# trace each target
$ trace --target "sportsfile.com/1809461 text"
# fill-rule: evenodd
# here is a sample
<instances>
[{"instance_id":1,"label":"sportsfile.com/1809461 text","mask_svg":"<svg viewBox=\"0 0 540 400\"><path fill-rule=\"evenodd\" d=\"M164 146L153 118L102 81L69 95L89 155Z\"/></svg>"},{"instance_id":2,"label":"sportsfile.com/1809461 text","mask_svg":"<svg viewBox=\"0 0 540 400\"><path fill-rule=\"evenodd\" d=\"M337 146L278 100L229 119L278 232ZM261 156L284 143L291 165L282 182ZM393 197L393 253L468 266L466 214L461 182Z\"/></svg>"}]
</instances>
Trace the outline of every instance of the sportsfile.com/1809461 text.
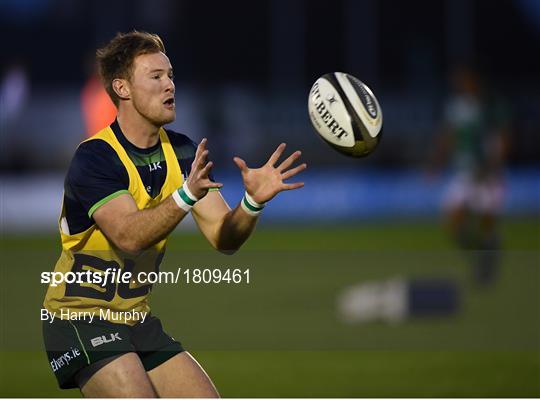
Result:
<instances>
[{"instance_id":1,"label":"sportsfile.com/1809461 text","mask_svg":"<svg viewBox=\"0 0 540 400\"><path fill-rule=\"evenodd\" d=\"M104 287L109 283L124 284L134 283L146 284L250 284L250 269L232 268L185 268L179 267L175 272L171 271L141 271L137 273L110 268L104 271L69 271L64 273L60 272L41 272L41 283L50 285L54 287L63 283L72 284L91 284Z\"/></svg>"}]
</instances>

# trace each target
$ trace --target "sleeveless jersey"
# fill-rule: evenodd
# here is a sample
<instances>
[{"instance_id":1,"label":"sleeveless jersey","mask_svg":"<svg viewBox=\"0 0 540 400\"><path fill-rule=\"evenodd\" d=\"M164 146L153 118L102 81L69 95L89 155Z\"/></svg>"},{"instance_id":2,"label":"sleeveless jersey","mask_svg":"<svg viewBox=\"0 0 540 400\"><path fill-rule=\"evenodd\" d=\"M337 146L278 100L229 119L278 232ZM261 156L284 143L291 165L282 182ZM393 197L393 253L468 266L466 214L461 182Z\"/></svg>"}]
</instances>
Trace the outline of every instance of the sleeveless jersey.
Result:
<instances>
[{"instance_id":1,"label":"sleeveless jersey","mask_svg":"<svg viewBox=\"0 0 540 400\"><path fill-rule=\"evenodd\" d=\"M67 312L86 312L104 316L112 322L119 322L106 316L131 311L136 316L150 311L148 299L152 286L151 284L137 282L136 278L139 272L147 272L158 271L168 238L162 240L151 247L136 255L123 252L107 239L95 222L87 229L78 233L70 234L65 217L65 204L63 204L59 224L62 246L62 252L54 270L64 274L68 272L79 273L84 277L83 282L62 283L55 286L49 285L43 306L50 312L55 312L58 317ZM116 153L127 172L129 179L128 193L132 196L139 210L156 206L180 187L183 183L182 171L166 131L161 127L159 133L161 146L167 166L166 176L160 192L153 198L148 194L136 167L110 127L107 127L86 141L101 140L109 144ZM87 282L85 272L100 273L103 277L108 269L109 273L107 282ZM117 279L120 273L130 272L133 278L127 282ZM138 321L133 319L125 323L134 324Z\"/></svg>"}]
</instances>

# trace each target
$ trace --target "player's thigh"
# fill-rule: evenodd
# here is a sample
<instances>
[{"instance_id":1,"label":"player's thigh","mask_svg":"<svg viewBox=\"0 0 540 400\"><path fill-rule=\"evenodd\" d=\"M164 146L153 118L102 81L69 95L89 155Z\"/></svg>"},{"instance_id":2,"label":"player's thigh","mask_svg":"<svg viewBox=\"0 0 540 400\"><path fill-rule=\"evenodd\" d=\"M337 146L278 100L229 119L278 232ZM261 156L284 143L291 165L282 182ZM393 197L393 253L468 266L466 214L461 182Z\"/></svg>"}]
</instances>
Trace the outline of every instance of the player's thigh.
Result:
<instances>
[{"instance_id":1,"label":"player's thigh","mask_svg":"<svg viewBox=\"0 0 540 400\"><path fill-rule=\"evenodd\" d=\"M458 174L452 177L449 184L444 191L442 201L442 206L443 212L447 215L451 215L462 209L466 208L472 194L472 185L471 181L473 179L467 174Z\"/></svg>"},{"instance_id":2,"label":"player's thigh","mask_svg":"<svg viewBox=\"0 0 540 400\"><path fill-rule=\"evenodd\" d=\"M135 353L127 353L115 359L97 371L84 385L81 389L82 394L86 397L98 398L113 397L125 397L150 398L157 397L150 380L137 354Z\"/></svg>"},{"instance_id":3,"label":"player's thigh","mask_svg":"<svg viewBox=\"0 0 540 400\"><path fill-rule=\"evenodd\" d=\"M480 215L488 215L494 218L501 212L503 205L504 192L502 183L495 179L480 182L475 188L475 191L473 208L476 213Z\"/></svg>"},{"instance_id":4,"label":"player's thigh","mask_svg":"<svg viewBox=\"0 0 540 400\"><path fill-rule=\"evenodd\" d=\"M218 398L219 395L214 385L209 377L200 365L189 353L185 351L176 355L148 372L151 381L159 397L179 397L202 398Z\"/></svg>"}]
</instances>

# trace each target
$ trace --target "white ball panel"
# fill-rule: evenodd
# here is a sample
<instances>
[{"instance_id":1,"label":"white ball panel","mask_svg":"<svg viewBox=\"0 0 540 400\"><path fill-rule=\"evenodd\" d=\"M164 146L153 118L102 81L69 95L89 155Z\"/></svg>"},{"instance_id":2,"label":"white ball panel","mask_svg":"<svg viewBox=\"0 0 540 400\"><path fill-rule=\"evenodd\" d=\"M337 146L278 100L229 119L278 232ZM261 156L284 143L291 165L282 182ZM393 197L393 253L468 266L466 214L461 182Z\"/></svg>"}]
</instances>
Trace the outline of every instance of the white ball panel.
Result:
<instances>
[{"instance_id":1,"label":"white ball panel","mask_svg":"<svg viewBox=\"0 0 540 400\"><path fill-rule=\"evenodd\" d=\"M309 98L308 105L310 117L315 128L322 137L329 142L335 145L345 147L354 147L355 141L351 123L351 119L337 91L330 82L323 78L319 78L312 87Z\"/></svg>"}]
</instances>

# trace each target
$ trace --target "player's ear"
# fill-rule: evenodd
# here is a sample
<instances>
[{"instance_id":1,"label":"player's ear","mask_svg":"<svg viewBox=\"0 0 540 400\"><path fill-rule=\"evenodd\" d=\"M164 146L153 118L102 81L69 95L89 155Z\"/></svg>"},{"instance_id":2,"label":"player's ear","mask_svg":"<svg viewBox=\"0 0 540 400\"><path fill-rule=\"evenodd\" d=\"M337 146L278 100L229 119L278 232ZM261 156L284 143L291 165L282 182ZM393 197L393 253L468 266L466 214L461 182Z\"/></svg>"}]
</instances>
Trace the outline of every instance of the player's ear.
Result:
<instances>
[{"instance_id":1,"label":"player's ear","mask_svg":"<svg viewBox=\"0 0 540 400\"><path fill-rule=\"evenodd\" d=\"M117 78L112 81L112 87L115 92L120 99L124 100L128 100L130 97L130 89L127 80L118 78Z\"/></svg>"}]
</instances>

